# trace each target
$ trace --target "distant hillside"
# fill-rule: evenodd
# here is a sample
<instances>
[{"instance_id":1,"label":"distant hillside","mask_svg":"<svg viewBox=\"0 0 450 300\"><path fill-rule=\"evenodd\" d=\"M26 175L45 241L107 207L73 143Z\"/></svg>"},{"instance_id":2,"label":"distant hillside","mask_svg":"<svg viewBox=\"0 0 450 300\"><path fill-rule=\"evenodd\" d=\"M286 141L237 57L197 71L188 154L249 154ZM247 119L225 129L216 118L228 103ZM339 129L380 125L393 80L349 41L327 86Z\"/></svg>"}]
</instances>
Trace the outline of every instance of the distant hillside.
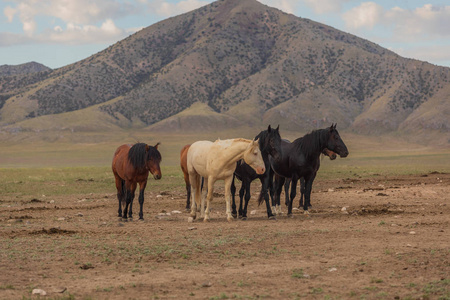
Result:
<instances>
[{"instance_id":1,"label":"distant hillside","mask_svg":"<svg viewBox=\"0 0 450 300\"><path fill-rule=\"evenodd\" d=\"M364 134L380 134L396 132L403 135L448 135L450 131L450 99L449 68L436 66L423 62L404 58L371 42L310 20L297 17L266 6L254 0L220 0L193 11L152 25L92 56L76 63L50 72L43 72L23 78L0 77L0 95L8 95L0 113L0 125L21 128L24 120L85 109L96 110L90 115L106 114L105 120L119 126L151 126L162 129L171 128L176 131L193 130L192 126L182 126L193 118L191 113L179 114L196 103L202 103L212 108L195 115L200 125L230 127L252 125L278 124L290 130L308 130L337 122L340 128ZM97 120L86 119L85 124L97 124Z\"/></svg>"},{"instance_id":2,"label":"distant hillside","mask_svg":"<svg viewBox=\"0 0 450 300\"><path fill-rule=\"evenodd\" d=\"M16 65L0 65L0 77L5 76L20 75L40 72L47 71L51 70L51 69L41 64L34 62L24 63L26 64Z\"/></svg>"}]
</instances>

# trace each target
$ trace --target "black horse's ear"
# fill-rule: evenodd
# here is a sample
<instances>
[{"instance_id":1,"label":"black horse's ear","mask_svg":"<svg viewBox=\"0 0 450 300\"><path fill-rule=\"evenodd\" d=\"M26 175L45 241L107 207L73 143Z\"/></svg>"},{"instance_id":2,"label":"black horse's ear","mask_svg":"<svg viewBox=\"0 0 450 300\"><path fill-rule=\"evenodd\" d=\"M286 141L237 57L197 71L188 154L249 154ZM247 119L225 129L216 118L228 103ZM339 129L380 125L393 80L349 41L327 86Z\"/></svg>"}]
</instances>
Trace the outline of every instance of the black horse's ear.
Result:
<instances>
[{"instance_id":1,"label":"black horse's ear","mask_svg":"<svg viewBox=\"0 0 450 300\"><path fill-rule=\"evenodd\" d=\"M268 127L268 132L270 133L272 129L270 124Z\"/></svg>"},{"instance_id":2,"label":"black horse's ear","mask_svg":"<svg viewBox=\"0 0 450 300\"><path fill-rule=\"evenodd\" d=\"M280 125L278 125L276 129L278 132L279 130Z\"/></svg>"},{"instance_id":3,"label":"black horse's ear","mask_svg":"<svg viewBox=\"0 0 450 300\"><path fill-rule=\"evenodd\" d=\"M145 147L145 151L148 152L150 148L150 146L146 144Z\"/></svg>"},{"instance_id":4,"label":"black horse's ear","mask_svg":"<svg viewBox=\"0 0 450 300\"><path fill-rule=\"evenodd\" d=\"M158 149L158 147L160 144L160 142L159 142L153 147L156 149Z\"/></svg>"}]
</instances>

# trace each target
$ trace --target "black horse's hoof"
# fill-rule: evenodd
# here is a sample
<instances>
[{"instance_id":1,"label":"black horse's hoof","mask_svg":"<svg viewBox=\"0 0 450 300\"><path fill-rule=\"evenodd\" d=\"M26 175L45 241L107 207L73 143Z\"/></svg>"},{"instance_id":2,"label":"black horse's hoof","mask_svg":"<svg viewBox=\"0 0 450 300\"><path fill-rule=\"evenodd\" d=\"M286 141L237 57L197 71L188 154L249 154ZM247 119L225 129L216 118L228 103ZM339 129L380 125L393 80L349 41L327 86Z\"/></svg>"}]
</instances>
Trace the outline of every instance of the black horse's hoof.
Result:
<instances>
[{"instance_id":1,"label":"black horse's hoof","mask_svg":"<svg viewBox=\"0 0 450 300\"><path fill-rule=\"evenodd\" d=\"M246 215L245 217L243 216L242 215L241 220L246 221L247 219Z\"/></svg>"},{"instance_id":2,"label":"black horse's hoof","mask_svg":"<svg viewBox=\"0 0 450 300\"><path fill-rule=\"evenodd\" d=\"M126 218L121 218L121 221L124 222L128 222L128 219Z\"/></svg>"},{"instance_id":3,"label":"black horse's hoof","mask_svg":"<svg viewBox=\"0 0 450 300\"><path fill-rule=\"evenodd\" d=\"M139 221L144 221L144 218L139 218Z\"/></svg>"},{"instance_id":4,"label":"black horse's hoof","mask_svg":"<svg viewBox=\"0 0 450 300\"><path fill-rule=\"evenodd\" d=\"M293 214L292 213L288 213L287 216L289 218L293 218Z\"/></svg>"},{"instance_id":5,"label":"black horse's hoof","mask_svg":"<svg viewBox=\"0 0 450 300\"><path fill-rule=\"evenodd\" d=\"M232 213L232 215L231 213L232 217L236 219L237 217L237 213Z\"/></svg>"},{"instance_id":6,"label":"black horse's hoof","mask_svg":"<svg viewBox=\"0 0 450 300\"><path fill-rule=\"evenodd\" d=\"M272 216L274 215L270 216L267 218L270 220L277 220L276 216Z\"/></svg>"}]
</instances>

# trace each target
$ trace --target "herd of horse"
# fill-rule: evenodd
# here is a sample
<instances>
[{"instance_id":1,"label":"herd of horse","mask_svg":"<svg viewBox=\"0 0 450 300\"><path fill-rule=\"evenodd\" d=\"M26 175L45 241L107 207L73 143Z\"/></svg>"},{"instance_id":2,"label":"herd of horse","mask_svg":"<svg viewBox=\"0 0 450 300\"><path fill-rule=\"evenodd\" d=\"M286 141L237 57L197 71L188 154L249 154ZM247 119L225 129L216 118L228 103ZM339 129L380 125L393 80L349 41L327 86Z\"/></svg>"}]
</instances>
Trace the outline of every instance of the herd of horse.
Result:
<instances>
[{"instance_id":1,"label":"herd of horse","mask_svg":"<svg viewBox=\"0 0 450 300\"><path fill-rule=\"evenodd\" d=\"M299 180L301 196L299 206L307 213L311 203L312 185L320 166L320 155L325 155L334 160L336 156L347 157L349 153L336 128L336 123L327 128L315 130L291 142L281 138L278 127L274 129L269 125L267 130L262 131L252 140L241 138L211 141L198 141L183 147L180 153L180 163L184 176L187 196L186 209L190 211L190 218L196 219L198 211L205 222L210 219L210 204L213 197L214 185L217 180L224 180L225 188L226 213L228 222L237 217L247 219L247 209L250 198L250 187L253 180L260 179L261 189L258 199L259 204L265 201L268 219L274 219L276 214L281 213L280 196L284 186L286 196L285 203L288 208L287 216L292 216L292 208ZM139 185L139 202L140 206L139 219L143 219L144 192L150 172L156 180L161 179L160 165L162 158L158 148L159 143L152 147L141 142L134 145L122 145L115 152L112 164L119 205L118 216L125 220L132 217L132 205L138 183ZM235 178L241 181L239 210L236 209L235 195L236 189Z\"/></svg>"}]
</instances>

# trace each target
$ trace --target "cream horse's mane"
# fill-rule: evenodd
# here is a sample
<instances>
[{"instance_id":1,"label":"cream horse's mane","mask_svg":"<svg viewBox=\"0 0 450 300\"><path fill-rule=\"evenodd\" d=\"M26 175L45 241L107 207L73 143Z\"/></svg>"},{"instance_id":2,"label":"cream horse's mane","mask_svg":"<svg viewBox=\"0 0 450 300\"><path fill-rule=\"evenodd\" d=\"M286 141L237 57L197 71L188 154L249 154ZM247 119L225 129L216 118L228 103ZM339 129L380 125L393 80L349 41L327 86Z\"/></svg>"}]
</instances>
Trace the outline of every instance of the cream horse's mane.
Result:
<instances>
[{"instance_id":1,"label":"cream horse's mane","mask_svg":"<svg viewBox=\"0 0 450 300\"><path fill-rule=\"evenodd\" d=\"M249 143L253 141L253 140L246 139L242 138L238 138L222 140L219 137L214 143L226 142L229 141L233 143L238 142L245 142Z\"/></svg>"}]
</instances>

